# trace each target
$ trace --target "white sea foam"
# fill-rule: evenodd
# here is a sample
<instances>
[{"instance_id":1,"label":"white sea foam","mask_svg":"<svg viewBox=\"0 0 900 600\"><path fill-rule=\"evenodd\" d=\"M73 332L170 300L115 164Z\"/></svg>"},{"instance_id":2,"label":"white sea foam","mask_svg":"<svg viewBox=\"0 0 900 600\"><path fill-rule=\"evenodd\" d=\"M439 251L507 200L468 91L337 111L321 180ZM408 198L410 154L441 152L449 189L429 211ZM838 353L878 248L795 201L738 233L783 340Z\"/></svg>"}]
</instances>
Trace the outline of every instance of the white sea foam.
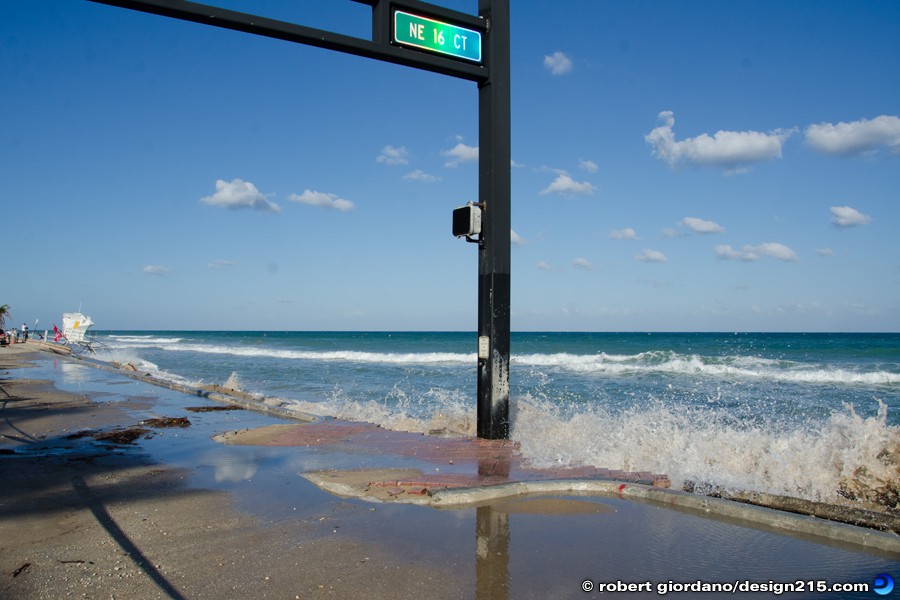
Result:
<instances>
[{"instance_id":1,"label":"white sea foam","mask_svg":"<svg viewBox=\"0 0 900 600\"><path fill-rule=\"evenodd\" d=\"M160 369L158 365L140 356L134 347L123 347L119 348L106 346L97 350L96 358L101 361L122 365L127 364L133 365L139 372L151 374L154 377L161 380L186 385L191 383L189 380L183 377Z\"/></svg>"},{"instance_id":2,"label":"white sea foam","mask_svg":"<svg viewBox=\"0 0 900 600\"><path fill-rule=\"evenodd\" d=\"M355 351L310 351L281 349L263 346L239 345L181 344L170 343L164 338L141 340L135 343L129 342L121 347L154 347L176 352L191 352L205 354L229 355L240 357L258 357L291 360L316 361L333 361L353 363L411 364L472 364L476 359L476 354L442 352L420 353L386 353ZM115 343L110 345L116 347Z\"/></svg>"},{"instance_id":3,"label":"white sea foam","mask_svg":"<svg viewBox=\"0 0 900 600\"><path fill-rule=\"evenodd\" d=\"M513 355L510 360L512 367L537 367L599 377L617 377L646 374L683 375L743 381L772 381L803 384L869 385L874 386L900 384L900 372L883 370L854 371L827 366L749 356L730 356L713 358L665 351L651 351L630 355L616 355L603 353L583 355L566 353ZM159 348L167 351L289 360L400 365L472 365L478 360L475 353L437 352L397 353L355 351L349 350L317 351L282 349L269 346L179 343L182 338L163 338L148 336L112 336L108 344L112 348Z\"/></svg>"},{"instance_id":4,"label":"white sea foam","mask_svg":"<svg viewBox=\"0 0 900 600\"><path fill-rule=\"evenodd\" d=\"M836 501L840 488L858 479L861 473L896 487L898 483L898 464L882 460L884 453L900 447L900 429L886 424L887 409L881 402L876 416L863 418L848 405L816 427L785 429L763 426L738 425L723 418L714 410L701 410L655 404L614 415L596 406L572 412L544 400L523 396L516 401L512 433L526 459L537 466L583 465L628 470L646 470L667 474L677 488L688 480L735 491L757 491L829 502Z\"/></svg>"},{"instance_id":5,"label":"white sea foam","mask_svg":"<svg viewBox=\"0 0 900 600\"><path fill-rule=\"evenodd\" d=\"M615 414L595 405L565 406L549 400L526 396L513 399L511 437L518 442L524 459L534 467L589 466L612 469L649 471L667 474L677 489L688 481L732 491L756 491L826 502L838 502L841 490L865 478L897 489L900 484L898 465L884 458L886 453L900 452L900 428L887 425L887 407L879 401L877 415L863 418L849 405L817 425L742 425L713 408L702 409L669 406L656 402ZM396 385L382 402L356 400L338 386L322 402L294 402L296 408L304 412L346 420L370 422L392 430L420 432L439 430L475 436L476 424L471 404L462 393L433 389L414 399Z\"/></svg>"},{"instance_id":6,"label":"white sea foam","mask_svg":"<svg viewBox=\"0 0 900 600\"><path fill-rule=\"evenodd\" d=\"M593 355L553 354L533 354L511 357L511 364L518 365L552 368L596 376L620 376L646 374L690 375L743 380L760 380L802 383L887 385L900 383L900 373L886 371L856 372L842 369L824 368L820 365L805 365L800 363L748 356L719 357L714 359L693 355L686 355L665 351L653 351L630 355L612 355L601 353Z\"/></svg>"},{"instance_id":7,"label":"white sea foam","mask_svg":"<svg viewBox=\"0 0 900 600\"><path fill-rule=\"evenodd\" d=\"M830 364L824 354L819 363L745 355L709 356L662 349L630 354L523 353L510 357L519 392L512 402L512 433L526 460L535 465L589 465L616 469L653 471L668 474L677 488L688 480L732 490L759 491L831 502L849 484L865 478L900 488L900 428L888 424L887 408L873 397L881 395L895 411L900 370L889 355L879 367L862 362ZM470 372L477 359L473 352L397 352L298 348L274 343L245 343L221 337L214 343L161 335L109 335L105 359L132 363L162 379L182 383L189 382L139 357L146 355L169 369L192 371L194 376L239 377L249 392L277 388L297 410L317 415L374 423L390 429L423 432L438 429L475 436L475 410ZM396 367L416 366L415 374L396 383ZM861 414L839 402L850 397ZM425 379L431 371L441 374L439 379ZM383 344L366 348L395 349Z\"/></svg>"},{"instance_id":8,"label":"white sea foam","mask_svg":"<svg viewBox=\"0 0 900 600\"><path fill-rule=\"evenodd\" d=\"M130 347L120 348L112 347L104 344L104 346L97 349L96 359L112 363L123 364L130 363L140 370L145 371L158 372L159 369L157 365L141 357L135 349Z\"/></svg>"},{"instance_id":9,"label":"white sea foam","mask_svg":"<svg viewBox=\"0 0 900 600\"><path fill-rule=\"evenodd\" d=\"M292 401L293 406L300 411L320 416L326 416L344 420L368 422L393 430L423 433L436 430L444 430L452 433L475 436L476 428L471 404L462 392L431 388L420 395L414 396L395 385L382 401L361 401L353 398L338 386L322 402Z\"/></svg>"},{"instance_id":10,"label":"white sea foam","mask_svg":"<svg viewBox=\"0 0 900 600\"><path fill-rule=\"evenodd\" d=\"M154 347L162 345L168 345L180 343L184 338L176 337L161 337L149 335L117 335L113 334L106 338L105 343L110 346L121 347Z\"/></svg>"}]
</instances>

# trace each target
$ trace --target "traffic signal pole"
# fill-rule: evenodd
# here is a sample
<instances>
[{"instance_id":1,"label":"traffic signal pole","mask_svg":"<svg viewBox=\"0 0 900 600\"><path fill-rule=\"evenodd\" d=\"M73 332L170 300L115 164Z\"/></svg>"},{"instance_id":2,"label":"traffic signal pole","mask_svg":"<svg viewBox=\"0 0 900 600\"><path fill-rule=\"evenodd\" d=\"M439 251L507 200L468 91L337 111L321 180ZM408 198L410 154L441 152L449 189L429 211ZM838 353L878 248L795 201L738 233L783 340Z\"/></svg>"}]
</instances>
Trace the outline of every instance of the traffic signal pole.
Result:
<instances>
[{"instance_id":1,"label":"traffic signal pole","mask_svg":"<svg viewBox=\"0 0 900 600\"><path fill-rule=\"evenodd\" d=\"M486 439L507 439L509 434L510 356L510 169L510 45L509 0L478 0L478 16L458 12L419 0L354 0L372 7L372 40L367 40L184 0L91 0L95 2L371 58L469 80L478 83L479 155L479 202L482 212L482 228L478 249L478 339L477 436ZM482 41L481 53L472 53ZM406 20L399 26L398 15Z\"/></svg>"},{"instance_id":2,"label":"traffic signal pole","mask_svg":"<svg viewBox=\"0 0 900 600\"><path fill-rule=\"evenodd\" d=\"M511 178L510 58L509 0L479 0L479 14L488 24L484 53L490 77L479 84L479 199L483 206L481 241L479 245L478 306L478 324L479 346L477 393L477 436L486 439L507 439L509 435L510 357L510 244L511 218L510 214Z\"/></svg>"}]
</instances>

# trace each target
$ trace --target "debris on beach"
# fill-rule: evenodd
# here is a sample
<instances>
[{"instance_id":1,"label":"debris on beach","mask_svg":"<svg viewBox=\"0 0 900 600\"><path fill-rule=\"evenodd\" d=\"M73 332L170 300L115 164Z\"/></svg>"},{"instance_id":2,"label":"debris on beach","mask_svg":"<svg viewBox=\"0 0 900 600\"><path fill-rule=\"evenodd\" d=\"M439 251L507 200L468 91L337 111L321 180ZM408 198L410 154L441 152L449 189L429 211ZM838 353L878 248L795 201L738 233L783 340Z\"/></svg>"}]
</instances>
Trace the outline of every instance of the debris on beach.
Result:
<instances>
[{"instance_id":1,"label":"debris on beach","mask_svg":"<svg viewBox=\"0 0 900 600\"><path fill-rule=\"evenodd\" d=\"M191 423L186 417L162 417L158 418L152 418L141 421L140 424L148 427L157 428L169 428L174 427L185 428L190 427Z\"/></svg>"},{"instance_id":2,"label":"debris on beach","mask_svg":"<svg viewBox=\"0 0 900 600\"><path fill-rule=\"evenodd\" d=\"M65 436L69 440L74 440L86 437L90 437L97 441L127 445L132 444L138 439L142 437L148 438L152 436L152 431L146 427L159 428L179 427L184 429L192 424L186 417L164 417L148 419L140 422L138 426L114 429L108 431L84 430Z\"/></svg>"},{"instance_id":3,"label":"debris on beach","mask_svg":"<svg viewBox=\"0 0 900 600\"><path fill-rule=\"evenodd\" d=\"M151 433L148 429L141 427L129 427L105 431L95 431L87 430L68 436L67 439L77 439L83 437L92 437L95 441L107 442L126 445L132 444L140 437L147 436Z\"/></svg>"},{"instance_id":4,"label":"debris on beach","mask_svg":"<svg viewBox=\"0 0 900 600\"><path fill-rule=\"evenodd\" d=\"M139 438L148 435L150 431L141 427L131 427L128 428L93 434L92 436L95 440L109 442L117 444L133 444Z\"/></svg>"}]
</instances>

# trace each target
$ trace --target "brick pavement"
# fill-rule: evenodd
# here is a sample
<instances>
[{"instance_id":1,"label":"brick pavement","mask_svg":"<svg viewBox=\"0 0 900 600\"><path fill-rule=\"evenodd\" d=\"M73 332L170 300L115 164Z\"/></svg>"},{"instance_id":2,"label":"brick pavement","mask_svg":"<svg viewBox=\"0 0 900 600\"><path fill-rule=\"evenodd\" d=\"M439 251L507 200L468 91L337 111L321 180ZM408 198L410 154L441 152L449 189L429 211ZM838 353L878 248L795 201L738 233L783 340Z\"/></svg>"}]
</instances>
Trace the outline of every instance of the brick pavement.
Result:
<instances>
[{"instance_id":1,"label":"brick pavement","mask_svg":"<svg viewBox=\"0 0 900 600\"><path fill-rule=\"evenodd\" d=\"M331 448L357 454L413 458L432 464L434 471L420 472L417 476L367 481L368 487L379 488L390 497L403 493L416 495L449 488L481 487L515 482L569 479L619 481L669 488L668 476L644 471L626 471L586 466L543 468L533 468L523 461L515 442L508 440L485 440L466 437L448 437L387 430L374 424L328 420L312 423L282 425L254 430L243 439L242 432L237 432L222 441L240 444Z\"/></svg>"}]
</instances>

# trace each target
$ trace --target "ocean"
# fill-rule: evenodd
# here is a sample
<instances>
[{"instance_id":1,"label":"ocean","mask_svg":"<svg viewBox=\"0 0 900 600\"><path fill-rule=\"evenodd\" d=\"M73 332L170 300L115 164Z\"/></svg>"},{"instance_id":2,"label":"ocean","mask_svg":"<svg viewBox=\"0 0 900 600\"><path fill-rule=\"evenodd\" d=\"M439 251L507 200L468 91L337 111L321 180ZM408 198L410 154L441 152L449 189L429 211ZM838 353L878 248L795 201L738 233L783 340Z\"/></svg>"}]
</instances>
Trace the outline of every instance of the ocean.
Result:
<instances>
[{"instance_id":1,"label":"ocean","mask_svg":"<svg viewBox=\"0 0 900 600\"><path fill-rule=\"evenodd\" d=\"M900 499L900 334L748 333L513 333L511 341L511 437L519 443L523 458L535 467L577 465L667 473L673 484L728 491L756 491L828 502L861 501L894 507ZM477 335L457 332L238 332L216 331L101 331L96 333L99 360L131 363L160 378L193 385L230 382L232 387L285 400L314 415L375 423L389 429L424 432L438 430L475 435Z\"/></svg>"}]
</instances>

